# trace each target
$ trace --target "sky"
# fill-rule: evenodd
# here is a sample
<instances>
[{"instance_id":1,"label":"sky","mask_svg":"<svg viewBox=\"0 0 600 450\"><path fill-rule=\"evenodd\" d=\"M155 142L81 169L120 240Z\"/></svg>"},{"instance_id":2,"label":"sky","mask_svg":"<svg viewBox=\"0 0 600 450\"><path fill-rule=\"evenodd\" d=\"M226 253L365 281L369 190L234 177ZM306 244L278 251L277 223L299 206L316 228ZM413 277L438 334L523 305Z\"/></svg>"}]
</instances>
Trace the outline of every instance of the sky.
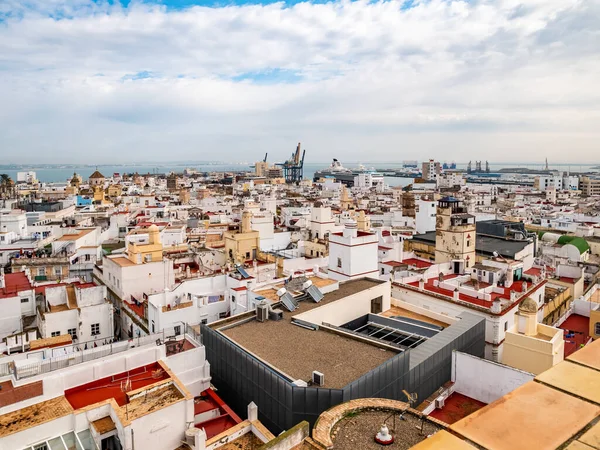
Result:
<instances>
[{"instance_id":1,"label":"sky","mask_svg":"<svg viewBox=\"0 0 600 450\"><path fill-rule=\"evenodd\" d=\"M258 3L254 0L205 1L0 0L0 163L111 163L141 161L211 160L232 162L261 160L267 151L271 160L285 160L301 141L308 161L397 161L417 159L510 161L600 163L600 0L480 0L294 1Z\"/></svg>"}]
</instances>

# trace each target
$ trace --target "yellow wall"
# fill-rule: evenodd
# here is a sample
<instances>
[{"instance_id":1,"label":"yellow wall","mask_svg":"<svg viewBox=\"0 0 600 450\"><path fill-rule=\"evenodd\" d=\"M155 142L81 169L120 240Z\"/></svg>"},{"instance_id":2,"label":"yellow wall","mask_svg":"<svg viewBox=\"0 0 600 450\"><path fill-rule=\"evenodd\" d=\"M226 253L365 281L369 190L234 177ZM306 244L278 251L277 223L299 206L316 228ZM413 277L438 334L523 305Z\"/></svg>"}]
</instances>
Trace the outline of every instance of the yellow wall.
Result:
<instances>
[{"instance_id":1,"label":"yellow wall","mask_svg":"<svg viewBox=\"0 0 600 450\"><path fill-rule=\"evenodd\" d=\"M129 260L136 264L140 264L146 262L152 262L161 261L163 257L163 246L160 239L160 233L158 229L154 224L149 229L149 244L141 244L129 243L127 247L127 256Z\"/></svg>"},{"instance_id":2,"label":"yellow wall","mask_svg":"<svg viewBox=\"0 0 600 450\"><path fill-rule=\"evenodd\" d=\"M564 359L564 340L561 336L549 341L518 333L516 325L506 333L503 349L502 363L518 369L530 372L536 375L552 367L560 362ZM547 336L554 336L558 333L562 334L562 330L558 330L538 323L537 328L538 333Z\"/></svg>"},{"instance_id":3,"label":"yellow wall","mask_svg":"<svg viewBox=\"0 0 600 450\"><path fill-rule=\"evenodd\" d=\"M259 231L248 231L250 232L242 233L228 232L224 233L225 243L226 257L230 259L230 254L235 263L242 263L249 259L253 258L253 253L258 253L259 249Z\"/></svg>"},{"instance_id":4,"label":"yellow wall","mask_svg":"<svg viewBox=\"0 0 600 450\"><path fill-rule=\"evenodd\" d=\"M571 286L564 286L568 288L553 299L544 304L543 313L543 321L545 325L550 325L560 318L567 310L571 304L573 300L571 293Z\"/></svg>"},{"instance_id":5,"label":"yellow wall","mask_svg":"<svg viewBox=\"0 0 600 450\"><path fill-rule=\"evenodd\" d=\"M589 328L589 335L595 340L599 338L600 338L600 334L596 334L596 324L599 324L598 327L600 328L600 311L591 311L590 313Z\"/></svg>"},{"instance_id":6,"label":"yellow wall","mask_svg":"<svg viewBox=\"0 0 600 450\"><path fill-rule=\"evenodd\" d=\"M309 257L317 257L328 256L328 246L321 242L305 241L305 255ZM311 253L312 250L312 255Z\"/></svg>"}]
</instances>

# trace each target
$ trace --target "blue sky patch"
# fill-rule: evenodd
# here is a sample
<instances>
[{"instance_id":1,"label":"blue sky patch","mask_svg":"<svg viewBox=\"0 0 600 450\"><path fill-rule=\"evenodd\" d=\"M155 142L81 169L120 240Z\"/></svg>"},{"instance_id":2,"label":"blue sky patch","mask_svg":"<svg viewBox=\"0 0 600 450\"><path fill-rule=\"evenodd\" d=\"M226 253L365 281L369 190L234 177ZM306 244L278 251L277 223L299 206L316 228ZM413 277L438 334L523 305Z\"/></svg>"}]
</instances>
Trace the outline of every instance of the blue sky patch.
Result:
<instances>
[{"instance_id":1,"label":"blue sky patch","mask_svg":"<svg viewBox=\"0 0 600 450\"><path fill-rule=\"evenodd\" d=\"M290 83L295 83L301 81L302 77L295 71L275 68L277 69L270 69L262 71L256 71L246 72L233 77L232 80L237 82L244 81L250 81L256 84L267 84Z\"/></svg>"}]
</instances>

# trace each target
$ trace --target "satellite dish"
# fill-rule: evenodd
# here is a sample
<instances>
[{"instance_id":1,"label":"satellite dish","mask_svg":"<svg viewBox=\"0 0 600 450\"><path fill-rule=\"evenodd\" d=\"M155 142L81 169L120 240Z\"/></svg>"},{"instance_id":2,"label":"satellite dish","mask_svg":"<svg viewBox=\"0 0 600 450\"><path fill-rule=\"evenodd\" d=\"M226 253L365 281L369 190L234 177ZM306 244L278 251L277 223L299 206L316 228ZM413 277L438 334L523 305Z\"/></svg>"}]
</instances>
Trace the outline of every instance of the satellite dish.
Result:
<instances>
[{"instance_id":1,"label":"satellite dish","mask_svg":"<svg viewBox=\"0 0 600 450\"><path fill-rule=\"evenodd\" d=\"M495 252L494 250L493 255L495 258L499 256L498 252L496 250Z\"/></svg>"}]
</instances>

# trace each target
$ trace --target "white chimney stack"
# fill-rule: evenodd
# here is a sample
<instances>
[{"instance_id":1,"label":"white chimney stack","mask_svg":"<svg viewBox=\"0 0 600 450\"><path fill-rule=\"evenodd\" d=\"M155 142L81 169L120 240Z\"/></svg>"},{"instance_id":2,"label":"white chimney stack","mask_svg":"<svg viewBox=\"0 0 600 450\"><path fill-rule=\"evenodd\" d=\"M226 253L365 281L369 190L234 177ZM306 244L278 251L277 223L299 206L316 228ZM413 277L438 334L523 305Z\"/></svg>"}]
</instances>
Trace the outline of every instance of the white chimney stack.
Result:
<instances>
[{"instance_id":1,"label":"white chimney stack","mask_svg":"<svg viewBox=\"0 0 600 450\"><path fill-rule=\"evenodd\" d=\"M0 267L0 289L6 288L5 287L5 278L4 271L3 267Z\"/></svg>"},{"instance_id":2,"label":"white chimney stack","mask_svg":"<svg viewBox=\"0 0 600 450\"><path fill-rule=\"evenodd\" d=\"M492 302L491 311L492 313L499 314L501 311L501 304L500 300L497 299Z\"/></svg>"},{"instance_id":3,"label":"white chimney stack","mask_svg":"<svg viewBox=\"0 0 600 450\"><path fill-rule=\"evenodd\" d=\"M453 293L453 296L454 300L458 300L460 299L459 295L460 295L459 289L457 288L456 287Z\"/></svg>"},{"instance_id":4,"label":"white chimney stack","mask_svg":"<svg viewBox=\"0 0 600 450\"><path fill-rule=\"evenodd\" d=\"M343 237L346 238L356 238L358 233L356 221L352 220L348 220L350 221L346 222L345 227L343 233Z\"/></svg>"}]
</instances>

